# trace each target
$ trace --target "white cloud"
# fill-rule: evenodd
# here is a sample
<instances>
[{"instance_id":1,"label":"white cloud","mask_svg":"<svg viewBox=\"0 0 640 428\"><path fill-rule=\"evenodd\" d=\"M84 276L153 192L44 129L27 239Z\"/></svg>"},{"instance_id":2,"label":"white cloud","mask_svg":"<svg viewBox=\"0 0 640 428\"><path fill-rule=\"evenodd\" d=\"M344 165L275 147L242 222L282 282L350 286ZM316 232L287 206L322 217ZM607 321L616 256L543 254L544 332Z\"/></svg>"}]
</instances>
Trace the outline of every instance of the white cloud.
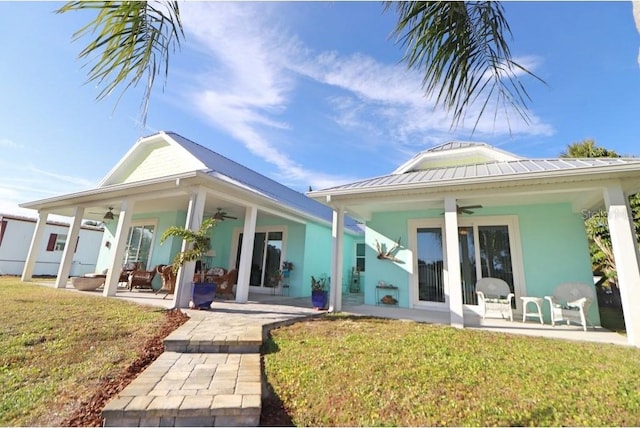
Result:
<instances>
[{"instance_id":1,"label":"white cloud","mask_svg":"<svg viewBox=\"0 0 640 428\"><path fill-rule=\"evenodd\" d=\"M434 99L424 96L419 73L407 70L404 64L384 64L369 56L361 54L344 55L337 52L314 52L294 35L281 19L284 14L278 13L279 4L259 3L204 2L200 3L185 3L181 10L185 30L204 59L198 71L193 73L190 84L195 86L187 95L189 104L194 105L208 121L245 145L252 153L277 167L285 180L301 183L311 183L316 188L356 180L356 177L328 175L308 168L292 159L272 136L274 131L287 131L293 127L283 118L293 101L300 79L308 79L338 93L325 99L306 101L328 105L334 109L324 114L346 131L357 135L362 144L361 149L373 150L383 145L390 155L405 157L419 149L451 139L451 116L435 106ZM500 134L550 135L554 130L532 113L530 126L511 111L507 122L504 111L497 111L496 116L487 113L477 124L475 134L480 136ZM470 134L476 120L463 122L458 131L462 134ZM535 69L535 57L518 59L526 68ZM468 116L475 117L479 107L474 105Z\"/></svg>"},{"instance_id":2,"label":"white cloud","mask_svg":"<svg viewBox=\"0 0 640 428\"><path fill-rule=\"evenodd\" d=\"M5 138L0 138L0 147L14 149L19 149L23 148L23 146L9 139Z\"/></svg>"}]
</instances>

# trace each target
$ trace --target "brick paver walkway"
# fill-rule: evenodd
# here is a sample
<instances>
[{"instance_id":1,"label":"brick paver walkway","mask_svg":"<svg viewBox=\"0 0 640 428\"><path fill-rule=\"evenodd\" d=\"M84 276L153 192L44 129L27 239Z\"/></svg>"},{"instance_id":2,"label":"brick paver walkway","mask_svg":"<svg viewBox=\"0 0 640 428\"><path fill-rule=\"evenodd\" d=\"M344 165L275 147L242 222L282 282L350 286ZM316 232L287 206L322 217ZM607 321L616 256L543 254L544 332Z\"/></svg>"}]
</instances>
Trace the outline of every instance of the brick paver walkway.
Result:
<instances>
[{"instance_id":1,"label":"brick paver walkway","mask_svg":"<svg viewBox=\"0 0 640 428\"><path fill-rule=\"evenodd\" d=\"M251 303L241 304L215 301L211 311L186 311L192 318L165 339L165 352L120 393L107 404L102 413L105 426L259 426L262 394L262 376L260 362L260 348L270 329L304 318L318 316L324 314L309 308Z\"/></svg>"}]
</instances>

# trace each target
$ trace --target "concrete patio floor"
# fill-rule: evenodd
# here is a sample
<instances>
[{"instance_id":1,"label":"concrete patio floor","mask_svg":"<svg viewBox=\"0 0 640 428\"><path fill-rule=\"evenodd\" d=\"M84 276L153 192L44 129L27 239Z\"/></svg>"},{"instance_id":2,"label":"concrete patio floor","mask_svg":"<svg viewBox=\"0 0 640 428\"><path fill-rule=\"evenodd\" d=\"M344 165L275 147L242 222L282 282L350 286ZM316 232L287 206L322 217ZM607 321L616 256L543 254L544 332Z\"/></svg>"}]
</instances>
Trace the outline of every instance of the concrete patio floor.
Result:
<instances>
[{"instance_id":1,"label":"concrete patio floor","mask_svg":"<svg viewBox=\"0 0 640 428\"><path fill-rule=\"evenodd\" d=\"M464 318L465 328L514 334L569 340L605 343L628 346L626 336L600 327L590 328L585 332L580 326L563 324L554 326L547 324L542 325L536 320L528 320L523 324L519 315L514 314L514 321L495 318L483 319L477 315L465 312ZM342 312L353 315L378 317L446 325L450 324L449 312L444 311L431 311L375 305L366 305L362 303L362 295L352 294L344 294ZM300 308L305 311L311 308L310 297L293 297L251 293L246 304L238 304L231 300L216 300L216 309L227 311L231 313L244 313L249 317L266 312L275 313L290 312L290 309L278 308L279 306ZM147 290L133 290L119 289L115 298L121 299L137 303L162 307L167 309L172 307L172 295L164 299L164 293L157 294ZM102 296L102 289L94 291L77 291ZM67 289L76 291L69 282ZM43 285L52 286L51 282Z\"/></svg>"}]
</instances>

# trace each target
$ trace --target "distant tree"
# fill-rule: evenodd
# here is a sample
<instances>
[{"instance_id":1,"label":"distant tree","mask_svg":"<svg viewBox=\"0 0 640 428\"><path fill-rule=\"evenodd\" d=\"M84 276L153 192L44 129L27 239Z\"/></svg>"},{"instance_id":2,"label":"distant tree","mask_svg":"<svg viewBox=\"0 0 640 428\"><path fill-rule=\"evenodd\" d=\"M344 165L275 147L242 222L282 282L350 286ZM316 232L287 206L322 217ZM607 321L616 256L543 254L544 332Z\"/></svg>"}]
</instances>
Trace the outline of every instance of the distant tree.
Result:
<instances>
[{"instance_id":1,"label":"distant tree","mask_svg":"<svg viewBox=\"0 0 640 428\"><path fill-rule=\"evenodd\" d=\"M607 285L614 291L614 295L618 298L617 276L611 243L606 211L601 210L594 212L590 212L585 217L585 225L590 246L590 252L593 271L602 275L605 279ZM561 153L560 157L567 158L587 158L610 157L620 157L616 152L596 145L594 140L588 139L583 141L570 144L565 152ZM629 202L632 213L637 242L640 242L640 194L634 194L629 197Z\"/></svg>"},{"instance_id":2,"label":"distant tree","mask_svg":"<svg viewBox=\"0 0 640 428\"><path fill-rule=\"evenodd\" d=\"M566 158L614 158L621 157L615 151L597 146L594 140L590 139L587 139L580 142L573 143L568 146L566 151L561 153L559 157Z\"/></svg>"},{"instance_id":3,"label":"distant tree","mask_svg":"<svg viewBox=\"0 0 640 428\"><path fill-rule=\"evenodd\" d=\"M528 122L526 102L530 99L518 75L522 73L538 78L522 66L512 60L506 39L511 33L499 1L462 2L458 1L428 1L424 2L386 2L385 10L396 9L398 16L395 33L406 50L405 60L408 66L424 73L423 86L427 94L436 94L438 104L453 112L453 127L464 118L469 106L479 99L482 104L476 123L490 105L502 108L512 106ZM61 13L79 10L96 10L97 17L73 35L75 39L88 35L96 36L81 52L79 58L96 62L88 73L88 81L104 86L96 99L103 99L120 86L124 86L123 91L138 84L144 76L145 92L143 97L142 124L146 122L149 101L156 76L163 72L166 80L168 72L169 57L184 36L180 17L178 1L70 1L56 12Z\"/></svg>"}]
</instances>

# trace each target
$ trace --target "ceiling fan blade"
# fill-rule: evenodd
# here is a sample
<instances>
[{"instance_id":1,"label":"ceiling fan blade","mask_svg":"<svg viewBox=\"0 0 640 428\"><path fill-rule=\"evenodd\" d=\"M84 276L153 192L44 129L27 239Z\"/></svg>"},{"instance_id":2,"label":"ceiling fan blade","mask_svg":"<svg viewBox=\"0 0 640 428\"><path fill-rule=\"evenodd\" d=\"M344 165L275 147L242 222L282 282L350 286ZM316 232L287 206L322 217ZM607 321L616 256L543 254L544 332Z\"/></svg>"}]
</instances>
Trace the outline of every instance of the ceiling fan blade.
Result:
<instances>
[{"instance_id":1,"label":"ceiling fan blade","mask_svg":"<svg viewBox=\"0 0 640 428\"><path fill-rule=\"evenodd\" d=\"M459 208L464 209L476 209L483 208L483 206L481 205L471 205L467 206L462 206Z\"/></svg>"},{"instance_id":2,"label":"ceiling fan blade","mask_svg":"<svg viewBox=\"0 0 640 428\"><path fill-rule=\"evenodd\" d=\"M225 215L223 217L225 218L237 220L237 217Z\"/></svg>"}]
</instances>

